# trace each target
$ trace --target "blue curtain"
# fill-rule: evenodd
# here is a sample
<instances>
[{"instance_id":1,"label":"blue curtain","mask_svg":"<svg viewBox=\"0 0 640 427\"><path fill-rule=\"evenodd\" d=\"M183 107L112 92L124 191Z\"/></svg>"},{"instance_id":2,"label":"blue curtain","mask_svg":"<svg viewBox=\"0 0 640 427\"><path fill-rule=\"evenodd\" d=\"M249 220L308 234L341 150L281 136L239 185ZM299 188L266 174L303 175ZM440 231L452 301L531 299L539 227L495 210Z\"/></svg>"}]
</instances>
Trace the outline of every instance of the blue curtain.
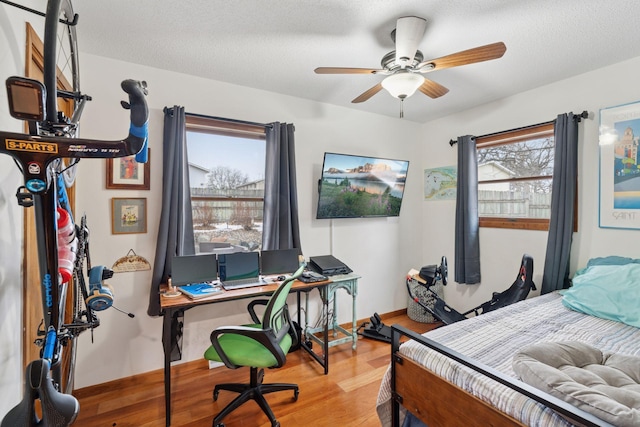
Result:
<instances>
[{"instance_id":1,"label":"blue curtain","mask_svg":"<svg viewBox=\"0 0 640 427\"><path fill-rule=\"evenodd\" d=\"M570 113L558 115L554 129L555 146L551 209L551 213L541 292L542 295L552 291L569 287L569 270L570 254L574 224L574 206L577 185L578 149L578 124L581 116Z\"/></svg>"},{"instance_id":2,"label":"blue curtain","mask_svg":"<svg viewBox=\"0 0 640 427\"><path fill-rule=\"evenodd\" d=\"M474 137L466 135L457 139L458 153L457 174L458 172L457 185L455 235L455 282L463 284L475 284L481 282L480 264L478 197L478 184L477 151Z\"/></svg>"},{"instance_id":3,"label":"blue curtain","mask_svg":"<svg viewBox=\"0 0 640 427\"><path fill-rule=\"evenodd\" d=\"M263 226L263 235L262 248L266 250L301 248L300 241L295 160L295 151L294 136L295 128L293 124L275 122L266 126L266 165Z\"/></svg>"},{"instance_id":4,"label":"blue curtain","mask_svg":"<svg viewBox=\"0 0 640 427\"><path fill-rule=\"evenodd\" d=\"M171 108L165 107L163 139L163 178L162 205L160 211L160 222L158 231L157 244L147 313L151 316L160 316L159 286L166 281L171 269L171 259L177 255L190 255L195 254L195 249L186 145L185 111L183 107L175 106Z\"/></svg>"}]
</instances>

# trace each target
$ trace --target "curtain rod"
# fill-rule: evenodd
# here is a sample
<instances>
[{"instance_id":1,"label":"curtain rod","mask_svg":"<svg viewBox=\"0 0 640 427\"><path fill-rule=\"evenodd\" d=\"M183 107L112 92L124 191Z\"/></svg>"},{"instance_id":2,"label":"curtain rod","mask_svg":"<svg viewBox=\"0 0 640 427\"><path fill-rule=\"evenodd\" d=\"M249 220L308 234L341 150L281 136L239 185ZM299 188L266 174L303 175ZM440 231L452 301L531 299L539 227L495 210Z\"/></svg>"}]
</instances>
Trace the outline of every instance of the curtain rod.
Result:
<instances>
[{"instance_id":1,"label":"curtain rod","mask_svg":"<svg viewBox=\"0 0 640 427\"><path fill-rule=\"evenodd\" d=\"M196 117L216 120L228 122L232 123L263 127L267 128L271 128L273 126L270 124L266 124L241 120L225 118L205 115L186 112L184 114L191 116Z\"/></svg>"},{"instance_id":2,"label":"curtain rod","mask_svg":"<svg viewBox=\"0 0 640 427\"><path fill-rule=\"evenodd\" d=\"M555 122L555 119L549 121L540 123L502 131L483 135L475 137L478 138L484 138L493 136L505 133L518 131L545 125L551 124ZM589 117L588 111L584 110L582 113L574 115L574 119L579 123L584 117L585 119ZM449 143L451 147L452 146L457 143L457 140L450 139Z\"/></svg>"}]
</instances>

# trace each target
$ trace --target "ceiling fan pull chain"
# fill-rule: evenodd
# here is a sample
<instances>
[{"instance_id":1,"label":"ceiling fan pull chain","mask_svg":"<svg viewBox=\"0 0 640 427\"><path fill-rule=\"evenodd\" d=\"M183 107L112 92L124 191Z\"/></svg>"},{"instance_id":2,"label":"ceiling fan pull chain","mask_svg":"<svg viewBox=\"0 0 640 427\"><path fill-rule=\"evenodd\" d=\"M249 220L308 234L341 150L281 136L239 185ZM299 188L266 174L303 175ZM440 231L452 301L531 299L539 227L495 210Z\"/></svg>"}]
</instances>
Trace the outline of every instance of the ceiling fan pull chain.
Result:
<instances>
[{"instance_id":1,"label":"ceiling fan pull chain","mask_svg":"<svg viewBox=\"0 0 640 427\"><path fill-rule=\"evenodd\" d=\"M403 118L404 116L403 106L404 98L401 98L400 113L400 118Z\"/></svg>"}]
</instances>

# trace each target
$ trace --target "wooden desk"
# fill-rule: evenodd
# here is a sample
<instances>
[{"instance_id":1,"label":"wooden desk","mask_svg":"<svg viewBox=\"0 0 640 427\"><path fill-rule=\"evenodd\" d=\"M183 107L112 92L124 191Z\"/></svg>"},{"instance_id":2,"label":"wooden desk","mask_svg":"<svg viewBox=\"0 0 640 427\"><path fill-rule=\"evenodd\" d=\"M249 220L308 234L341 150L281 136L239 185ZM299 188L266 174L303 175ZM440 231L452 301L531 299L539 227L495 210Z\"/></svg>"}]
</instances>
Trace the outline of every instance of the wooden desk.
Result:
<instances>
[{"instance_id":1,"label":"wooden desk","mask_svg":"<svg viewBox=\"0 0 640 427\"><path fill-rule=\"evenodd\" d=\"M162 339L164 354L165 411L166 427L171 425L171 373L172 349L177 346L178 332L178 318L182 317L185 311L196 306L270 295L277 289L279 283L268 284L270 285L227 291L222 291L200 299L190 299L184 295L168 298L162 295L167 286L161 286L160 304L163 318L163 326ZM306 283L299 281L294 282L291 291L297 293L297 321L301 326L300 294L305 292L305 302L307 309L305 313L304 334L319 332L322 328L323 335L323 357L318 356L308 345L300 346L311 354L324 368L324 374L328 373L329 323L329 317L325 316L324 327L313 329L309 328L308 311L308 303L309 293L315 289L319 290L324 306L324 313L327 313L330 297L337 288L344 287L346 283L350 284L351 294L353 298L353 334L349 339L354 340L353 349L357 340L355 313L355 299L357 291L357 275L347 281L341 280L334 283L330 281L311 283ZM338 326L334 317L334 334ZM328 292L328 287L333 284L333 292Z\"/></svg>"}]
</instances>

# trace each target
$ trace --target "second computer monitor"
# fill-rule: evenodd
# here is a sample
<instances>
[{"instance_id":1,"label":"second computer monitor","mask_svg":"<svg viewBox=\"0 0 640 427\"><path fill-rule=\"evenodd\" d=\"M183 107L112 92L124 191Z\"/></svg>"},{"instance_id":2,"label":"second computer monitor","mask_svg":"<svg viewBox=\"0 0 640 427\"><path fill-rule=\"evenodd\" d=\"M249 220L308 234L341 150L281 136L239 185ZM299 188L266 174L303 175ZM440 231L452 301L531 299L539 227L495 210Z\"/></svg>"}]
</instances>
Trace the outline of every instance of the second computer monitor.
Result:
<instances>
[{"instance_id":1,"label":"second computer monitor","mask_svg":"<svg viewBox=\"0 0 640 427\"><path fill-rule=\"evenodd\" d=\"M175 256L172 260L172 272L171 276L173 285L184 285L203 282L215 281L217 278L217 262L215 254L206 254L202 255Z\"/></svg>"},{"instance_id":2,"label":"second computer monitor","mask_svg":"<svg viewBox=\"0 0 640 427\"><path fill-rule=\"evenodd\" d=\"M290 274L296 271L300 264L299 257L300 251L297 247L292 249L264 250L261 251L260 256L261 269L260 274L265 275Z\"/></svg>"},{"instance_id":3,"label":"second computer monitor","mask_svg":"<svg viewBox=\"0 0 640 427\"><path fill-rule=\"evenodd\" d=\"M226 282L226 281L239 280L259 277L259 256L258 252L233 252L235 253L221 254L218 256L219 266L219 273L221 281Z\"/></svg>"}]
</instances>

